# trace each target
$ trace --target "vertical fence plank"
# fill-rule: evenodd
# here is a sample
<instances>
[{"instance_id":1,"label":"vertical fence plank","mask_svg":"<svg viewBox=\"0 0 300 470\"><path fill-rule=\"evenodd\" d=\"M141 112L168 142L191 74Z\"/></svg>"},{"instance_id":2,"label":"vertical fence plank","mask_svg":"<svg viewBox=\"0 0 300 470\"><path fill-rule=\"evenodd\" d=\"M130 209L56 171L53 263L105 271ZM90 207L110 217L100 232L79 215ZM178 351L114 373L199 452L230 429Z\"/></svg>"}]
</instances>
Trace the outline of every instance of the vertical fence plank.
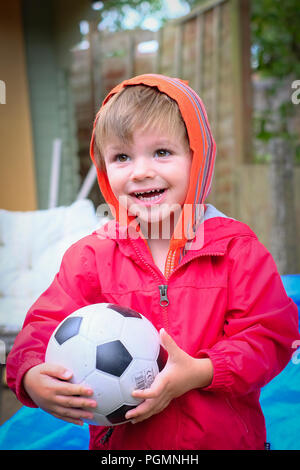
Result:
<instances>
[{"instance_id":1,"label":"vertical fence plank","mask_svg":"<svg viewBox=\"0 0 300 470\"><path fill-rule=\"evenodd\" d=\"M183 43L183 39L184 25L185 24L181 23L177 26L176 30L175 45L175 50L174 71L174 75L177 77L182 78L182 63Z\"/></svg>"},{"instance_id":2,"label":"vertical fence plank","mask_svg":"<svg viewBox=\"0 0 300 470\"><path fill-rule=\"evenodd\" d=\"M127 77L130 78L134 76L135 68L135 46L136 46L135 42L135 38L133 33L130 33L128 37L128 53L127 72Z\"/></svg>"},{"instance_id":3,"label":"vertical fence plank","mask_svg":"<svg viewBox=\"0 0 300 470\"><path fill-rule=\"evenodd\" d=\"M216 141L218 139L218 122L219 118L218 114L219 102L219 92L220 70L220 39L221 17L221 6L217 5L213 11L213 74L212 79L213 85L212 108L212 125Z\"/></svg>"},{"instance_id":4,"label":"vertical fence plank","mask_svg":"<svg viewBox=\"0 0 300 470\"><path fill-rule=\"evenodd\" d=\"M95 82L95 57L96 57L94 44L95 38L95 33L97 30L97 26L95 21L89 21L89 31L88 35L89 45L88 51L89 67L90 89L90 101L91 115L94 117L96 109Z\"/></svg>"},{"instance_id":5,"label":"vertical fence plank","mask_svg":"<svg viewBox=\"0 0 300 470\"><path fill-rule=\"evenodd\" d=\"M241 20L246 11L249 13L249 0L231 0L231 20L232 42L232 71L233 79L235 119L237 154L240 163L247 161L247 154L251 148L251 133L246 129L250 124L251 115L246 120L245 106L246 96L248 98L250 92L251 84L250 69L244 70L243 65L247 60L244 56L247 50L245 42L245 37L247 33L244 19L244 28L242 28ZM250 50L247 54L248 61L250 59Z\"/></svg>"},{"instance_id":6,"label":"vertical fence plank","mask_svg":"<svg viewBox=\"0 0 300 470\"><path fill-rule=\"evenodd\" d=\"M196 21L196 49L195 72L195 76L196 90L200 96L202 96L203 82L203 55L204 57L203 50L203 40L204 18L204 14L198 14Z\"/></svg>"},{"instance_id":7,"label":"vertical fence plank","mask_svg":"<svg viewBox=\"0 0 300 470\"><path fill-rule=\"evenodd\" d=\"M158 43L158 47L155 58L154 69L155 73L160 74L161 72L161 62L162 56L163 50L162 52L163 36L163 28L160 28L155 34L155 38Z\"/></svg>"},{"instance_id":8,"label":"vertical fence plank","mask_svg":"<svg viewBox=\"0 0 300 470\"><path fill-rule=\"evenodd\" d=\"M252 99L253 99L252 92L251 47L251 30L250 26L251 18L251 13L250 0L241 0L239 7L240 39L242 47L241 56L241 74L242 96L243 100L242 105L243 139L244 143L244 162L253 162L252 132L252 106L253 108Z\"/></svg>"}]
</instances>

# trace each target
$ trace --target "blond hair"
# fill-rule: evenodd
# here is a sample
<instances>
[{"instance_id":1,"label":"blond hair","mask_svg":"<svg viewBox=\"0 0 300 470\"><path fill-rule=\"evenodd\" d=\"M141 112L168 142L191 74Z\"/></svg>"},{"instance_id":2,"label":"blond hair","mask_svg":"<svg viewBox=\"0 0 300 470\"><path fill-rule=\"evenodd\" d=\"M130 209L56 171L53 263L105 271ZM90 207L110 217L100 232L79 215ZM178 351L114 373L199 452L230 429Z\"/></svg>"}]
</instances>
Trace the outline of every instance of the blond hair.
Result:
<instances>
[{"instance_id":1,"label":"blond hair","mask_svg":"<svg viewBox=\"0 0 300 470\"><path fill-rule=\"evenodd\" d=\"M112 138L116 137L125 142L132 142L133 134L136 130L156 129L162 132L166 131L171 135L182 138L185 143L189 145L187 130L176 101L164 93L162 93L155 87L151 87L143 85L131 85L125 87L122 91L112 96L106 105L100 110L95 127L95 143L94 152L97 164L100 168L105 169L105 165L103 155L103 150L107 142Z\"/></svg>"}]
</instances>

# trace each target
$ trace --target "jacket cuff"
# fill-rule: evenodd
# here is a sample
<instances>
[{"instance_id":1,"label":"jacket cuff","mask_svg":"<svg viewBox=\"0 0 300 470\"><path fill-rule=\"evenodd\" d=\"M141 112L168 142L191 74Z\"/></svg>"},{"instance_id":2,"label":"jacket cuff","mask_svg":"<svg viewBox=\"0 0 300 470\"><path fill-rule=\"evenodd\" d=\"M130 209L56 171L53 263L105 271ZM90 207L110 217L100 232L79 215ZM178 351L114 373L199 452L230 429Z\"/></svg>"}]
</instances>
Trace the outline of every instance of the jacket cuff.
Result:
<instances>
[{"instance_id":1,"label":"jacket cuff","mask_svg":"<svg viewBox=\"0 0 300 470\"><path fill-rule=\"evenodd\" d=\"M30 358L25 361L21 366L18 371L18 374L16 380L16 395L18 400L24 405L28 407L34 408L38 408L38 407L33 401L27 393L23 385L23 379L26 372L33 367L43 362L43 361L35 357L34 358Z\"/></svg>"},{"instance_id":2,"label":"jacket cuff","mask_svg":"<svg viewBox=\"0 0 300 470\"><path fill-rule=\"evenodd\" d=\"M227 365L225 357L219 353L217 353L212 350L202 350L197 354L197 358L209 358L213 365L213 377L212 381L210 385L201 389L201 390L206 391L213 391L230 392L232 388L233 382L233 378L231 373Z\"/></svg>"}]
</instances>

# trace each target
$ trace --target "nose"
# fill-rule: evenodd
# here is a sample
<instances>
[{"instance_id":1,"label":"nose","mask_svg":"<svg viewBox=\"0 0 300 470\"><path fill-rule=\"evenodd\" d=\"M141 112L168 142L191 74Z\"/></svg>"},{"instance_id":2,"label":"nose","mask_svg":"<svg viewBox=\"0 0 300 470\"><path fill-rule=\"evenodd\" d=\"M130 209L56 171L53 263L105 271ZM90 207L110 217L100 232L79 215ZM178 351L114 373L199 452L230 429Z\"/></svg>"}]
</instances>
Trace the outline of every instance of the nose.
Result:
<instances>
[{"instance_id":1,"label":"nose","mask_svg":"<svg viewBox=\"0 0 300 470\"><path fill-rule=\"evenodd\" d=\"M149 158L141 156L134 161L134 164L132 170L132 176L131 174L132 180L134 180L139 181L148 178L152 178L154 175L154 168L153 170L152 162Z\"/></svg>"}]
</instances>

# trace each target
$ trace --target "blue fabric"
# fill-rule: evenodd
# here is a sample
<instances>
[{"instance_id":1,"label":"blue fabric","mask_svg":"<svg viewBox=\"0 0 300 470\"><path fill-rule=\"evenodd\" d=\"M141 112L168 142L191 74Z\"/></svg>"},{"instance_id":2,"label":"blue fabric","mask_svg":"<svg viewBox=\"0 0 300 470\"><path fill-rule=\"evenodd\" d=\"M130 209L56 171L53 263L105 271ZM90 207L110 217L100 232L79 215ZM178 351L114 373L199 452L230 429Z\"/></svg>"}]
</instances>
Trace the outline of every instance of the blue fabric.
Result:
<instances>
[{"instance_id":1,"label":"blue fabric","mask_svg":"<svg viewBox=\"0 0 300 470\"><path fill-rule=\"evenodd\" d=\"M295 350L292 359L284 370L268 384L262 389L260 402L265 417L267 432L267 440L271 445L271 449L276 450L300 450L300 351ZM300 274L295 275L288 275L282 276L282 280L287 293L298 306L299 317L300 315Z\"/></svg>"},{"instance_id":2,"label":"blue fabric","mask_svg":"<svg viewBox=\"0 0 300 470\"><path fill-rule=\"evenodd\" d=\"M22 407L16 414L0 427L0 450L59 450L88 449L89 433L87 424L82 427L67 423L55 418L39 409ZM271 445L271 449L278 450L300 450L300 353L295 352L292 359L284 371L263 388L261 394L261 405L266 419L267 439ZM281 276L285 287L288 294L297 305L300 314L300 275Z\"/></svg>"},{"instance_id":3,"label":"blue fabric","mask_svg":"<svg viewBox=\"0 0 300 470\"><path fill-rule=\"evenodd\" d=\"M24 406L17 411L11 418L0 427L0 450L84 450L88 449L89 441L89 432L88 425L78 426L58 419L40 409L34 408L29 408Z\"/></svg>"}]
</instances>

